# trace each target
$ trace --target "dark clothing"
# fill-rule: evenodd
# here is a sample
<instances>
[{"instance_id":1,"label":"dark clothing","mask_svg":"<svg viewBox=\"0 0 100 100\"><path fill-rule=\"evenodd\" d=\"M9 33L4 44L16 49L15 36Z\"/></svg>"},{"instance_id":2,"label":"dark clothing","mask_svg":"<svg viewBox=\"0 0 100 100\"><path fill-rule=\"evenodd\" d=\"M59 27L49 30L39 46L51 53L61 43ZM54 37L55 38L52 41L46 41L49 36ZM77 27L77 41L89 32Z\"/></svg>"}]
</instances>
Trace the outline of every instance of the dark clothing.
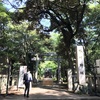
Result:
<instances>
[{"instance_id":1,"label":"dark clothing","mask_svg":"<svg viewBox=\"0 0 100 100\"><path fill-rule=\"evenodd\" d=\"M29 97L29 92L30 86L30 82L26 82L25 84L25 88L24 95L25 96Z\"/></svg>"},{"instance_id":2,"label":"dark clothing","mask_svg":"<svg viewBox=\"0 0 100 100\"><path fill-rule=\"evenodd\" d=\"M29 74L25 73L23 78L24 84L28 82L28 75Z\"/></svg>"}]
</instances>

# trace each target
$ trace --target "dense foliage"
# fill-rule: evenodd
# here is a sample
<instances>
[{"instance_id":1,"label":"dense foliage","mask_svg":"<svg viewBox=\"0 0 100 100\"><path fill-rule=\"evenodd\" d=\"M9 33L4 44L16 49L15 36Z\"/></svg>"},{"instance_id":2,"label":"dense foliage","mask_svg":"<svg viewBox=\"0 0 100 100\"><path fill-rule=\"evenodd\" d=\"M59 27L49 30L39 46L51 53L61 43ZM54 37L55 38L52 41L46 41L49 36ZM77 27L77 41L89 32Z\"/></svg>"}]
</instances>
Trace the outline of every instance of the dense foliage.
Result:
<instances>
[{"instance_id":1,"label":"dense foliage","mask_svg":"<svg viewBox=\"0 0 100 100\"><path fill-rule=\"evenodd\" d=\"M2 14L0 14L0 28L1 26L0 33L1 34L0 41L0 45L1 51L0 53L4 54L8 53L8 57L12 62L12 59L19 62L31 65L30 61L32 56L33 58L35 53L40 53L55 52L60 55L64 59L62 65L62 66L67 67L73 66L72 60L76 57L75 56L73 48L77 45L81 45L85 46L85 48L86 66L90 66L92 62L92 66L95 62L95 60L100 58L99 49L100 51L99 44L100 39L99 30L99 17L100 19L99 11L100 5L99 7L100 1L98 0L91 0L93 1L85 0L63 0L65 1L59 0L38 0L40 1L32 0L13 0L13 2L12 2L8 0L3 0L3 3L1 3L0 10ZM15 10L14 12L9 12L9 9L5 9L3 6L3 4L8 4L6 5L10 4ZM59 38L53 35L53 39L49 37L51 37L50 32L54 31L52 32L58 32L60 37ZM46 25L42 24L43 20L49 20L48 24L50 25ZM10 18L12 18L12 21L10 21ZM43 22L46 24L48 23ZM31 57L30 56L31 53Z\"/></svg>"}]
</instances>

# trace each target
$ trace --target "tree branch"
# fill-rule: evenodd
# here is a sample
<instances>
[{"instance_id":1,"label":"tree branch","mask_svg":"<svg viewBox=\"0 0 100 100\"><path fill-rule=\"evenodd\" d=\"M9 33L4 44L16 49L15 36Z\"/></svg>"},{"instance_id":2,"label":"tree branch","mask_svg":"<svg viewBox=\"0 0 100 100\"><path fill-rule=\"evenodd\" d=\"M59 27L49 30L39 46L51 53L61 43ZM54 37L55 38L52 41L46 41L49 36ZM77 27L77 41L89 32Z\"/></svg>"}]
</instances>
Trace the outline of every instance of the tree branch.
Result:
<instances>
[{"instance_id":1,"label":"tree branch","mask_svg":"<svg viewBox=\"0 0 100 100\"><path fill-rule=\"evenodd\" d=\"M86 5L84 1L83 7L82 8L81 14L78 13L78 11L77 11L77 26L76 26L76 30L72 37L74 37L76 35L79 29L81 22L82 22L83 16L85 11ZM79 16L80 16L80 19L79 19ZM85 0L86 1L86 0Z\"/></svg>"}]
</instances>

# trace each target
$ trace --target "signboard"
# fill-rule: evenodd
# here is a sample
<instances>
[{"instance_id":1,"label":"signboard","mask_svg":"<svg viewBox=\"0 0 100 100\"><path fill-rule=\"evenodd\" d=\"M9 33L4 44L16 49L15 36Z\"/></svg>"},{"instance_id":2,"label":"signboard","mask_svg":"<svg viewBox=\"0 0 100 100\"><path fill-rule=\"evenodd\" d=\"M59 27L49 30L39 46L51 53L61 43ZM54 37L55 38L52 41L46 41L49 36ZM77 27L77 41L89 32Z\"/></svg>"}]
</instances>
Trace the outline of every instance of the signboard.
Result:
<instances>
[{"instance_id":1,"label":"signboard","mask_svg":"<svg viewBox=\"0 0 100 100\"><path fill-rule=\"evenodd\" d=\"M76 59L77 63L77 68L78 76L79 84L83 84L82 85L86 83L85 78L85 72L84 59L84 55L83 46L77 46L77 51L76 49L77 53L77 61Z\"/></svg>"},{"instance_id":2,"label":"signboard","mask_svg":"<svg viewBox=\"0 0 100 100\"><path fill-rule=\"evenodd\" d=\"M24 73L27 72L27 66L20 66L19 73L19 78L18 87L24 87L23 80Z\"/></svg>"},{"instance_id":3,"label":"signboard","mask_svg":"<svg viewBox=\"0 0 100 100\"><path fill-rule=\"evenodd\" d=\"M100 59L97 59L96 62L96 66L98 66L97 70L97 74L100 74Z\"/></svg>"}]
</instances>

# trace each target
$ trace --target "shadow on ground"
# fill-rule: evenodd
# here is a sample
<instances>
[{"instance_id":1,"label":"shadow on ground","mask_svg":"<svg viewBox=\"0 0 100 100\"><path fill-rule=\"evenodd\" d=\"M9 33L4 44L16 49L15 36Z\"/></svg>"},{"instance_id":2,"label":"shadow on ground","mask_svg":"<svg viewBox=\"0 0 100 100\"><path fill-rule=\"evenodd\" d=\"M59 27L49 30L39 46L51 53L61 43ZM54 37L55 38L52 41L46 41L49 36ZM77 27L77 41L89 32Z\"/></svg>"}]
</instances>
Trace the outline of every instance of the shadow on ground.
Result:
<instances>
[{"instance_id":1,"label":"shadow on ground","mask_svg":"<svg viewBox=\"0 0 100 100\"><path fill-rule=\"evenodd\" d=\"M64 87L57 85L50 86L46 86L38 85L40 86L35 86L32 88L31 89L29 98L23 96L24 89L17 89L19 90L15 89L9 90L9 94L7 95L4 94L0 95L0 100L28 100L26 99L31 100L41 100L42 98L42 100L46 99L44 100L52 99L56 100L57 99L62 100L66 99L64 100L70 100L68 99L73 100L100 100L100 97L92 96L81 94L74 94L67 91L66 87Z\"/></svg>"}]
</instances>

